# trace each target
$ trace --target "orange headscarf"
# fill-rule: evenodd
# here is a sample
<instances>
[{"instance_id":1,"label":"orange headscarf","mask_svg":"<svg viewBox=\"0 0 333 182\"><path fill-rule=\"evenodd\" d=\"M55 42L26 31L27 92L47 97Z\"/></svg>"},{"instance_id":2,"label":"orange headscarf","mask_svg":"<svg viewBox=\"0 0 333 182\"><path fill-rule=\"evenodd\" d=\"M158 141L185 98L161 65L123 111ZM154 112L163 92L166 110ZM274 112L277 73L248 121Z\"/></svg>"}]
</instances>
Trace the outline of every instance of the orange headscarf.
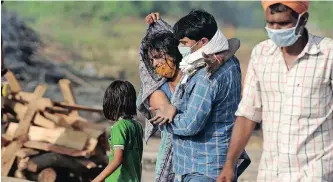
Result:
<instances>
[{"instance_id":1,"label":"orange headscarf","mask_svg":"<svg viewBox=\"0 0 333 182\"><path fill-rule=\"evenodd\" d=\"M300 1L273 1L269 0L269 1L262 0L262 5L265 11L266 11L268 7L274 4L280 3L285 5L287 6L299 14L300 14L304 13L308 11L309 7L310 4L308 0Z\"/></svg>"}]
</instances>

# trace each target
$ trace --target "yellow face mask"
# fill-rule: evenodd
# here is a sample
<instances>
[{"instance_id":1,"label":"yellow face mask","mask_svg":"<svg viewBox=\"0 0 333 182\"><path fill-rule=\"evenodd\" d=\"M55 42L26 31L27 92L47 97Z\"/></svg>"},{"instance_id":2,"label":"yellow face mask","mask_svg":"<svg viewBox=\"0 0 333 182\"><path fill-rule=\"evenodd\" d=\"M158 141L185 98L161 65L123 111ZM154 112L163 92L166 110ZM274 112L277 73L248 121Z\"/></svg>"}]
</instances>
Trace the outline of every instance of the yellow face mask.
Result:
<instances>
[{"instance_id":1,"label":"yellow face mask","mask_svg":"<svg viewBox=\"0 0 333 182\"><path fill-rule=\"evenodd\" d=\"M163 77L168 78L173 78L176 72L176 66L172 60L168 59L167 59L165 63L155 69L156 73Z\"/></svg>"}]
</instances>

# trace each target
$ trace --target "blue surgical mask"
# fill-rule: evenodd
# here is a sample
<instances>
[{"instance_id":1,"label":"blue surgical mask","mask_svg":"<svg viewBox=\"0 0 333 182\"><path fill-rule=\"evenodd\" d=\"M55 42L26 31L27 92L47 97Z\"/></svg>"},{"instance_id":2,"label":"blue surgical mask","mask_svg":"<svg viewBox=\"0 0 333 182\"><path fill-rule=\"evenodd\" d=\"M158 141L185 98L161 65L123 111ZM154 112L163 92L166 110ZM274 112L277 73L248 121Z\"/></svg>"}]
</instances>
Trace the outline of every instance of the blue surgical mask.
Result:
<instances>
[{"instance_id":1,"label":"blue surgical mask","mask_svg":"<svg viewBox=\"0 0 333 182\"><path fill-rule=\"evenodd\" d=\"M178 49L181 54L183 58L191 54L191 50L194 46L198 44L199 41L197 41L194 45L190 47L186 46L178 46Z\"/></svg>"},{"instance_id":2,"label":"blue surgical mask","mask_svg":"<svg viewBox=\"0 0 333 182\"><path fill-rule=\"evenodd\" d=\"M191 54L191 47L179 46L178 45L178 49L181 54L183 58Z\"/></svg>"},{"instance_id":3,"label":"blue surgical mask","mask_svg":"<svg viewBox=\"0 0 333 182\"><path fill-rule=\"evenodd\" d=\"M295 27L290 28L286 29L273 29L269 28L266 26L265 28L268 34L268 37L279 47L287 47L292 45L297 41L299 37L301 37L300 33L296 34L296 28L298 25L300 18L300 16L299 15L298 21Z\"/></svg>"}]
</instances>

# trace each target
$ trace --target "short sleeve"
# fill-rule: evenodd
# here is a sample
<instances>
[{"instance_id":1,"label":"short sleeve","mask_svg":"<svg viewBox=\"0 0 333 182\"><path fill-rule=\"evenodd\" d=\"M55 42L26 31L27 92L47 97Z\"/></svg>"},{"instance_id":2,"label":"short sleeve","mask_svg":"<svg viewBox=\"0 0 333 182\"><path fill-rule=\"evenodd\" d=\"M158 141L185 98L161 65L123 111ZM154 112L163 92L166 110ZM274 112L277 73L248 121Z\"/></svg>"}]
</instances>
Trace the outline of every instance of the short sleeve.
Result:
<instances>
[{"instance_id":1,"label":"short sleeve","mask_svg":"<svg viewBox=\"0 0 333 182\"><path fill-rule=\"evenodd\" d=\"M126 127L120 123L115 125L111 128L110 145L113 148L117 148L124 149L126 144L127 137L126 133Z\"/></svg>"},{"instance_id":2,"label":"short sleeve","mask_svg":"<svg viewBox=\"0 0 333 182\"><path fill-rule=\"evenodd\" d=\"M253 121L257 122L261 122L262 118L262 110L261 91L260 84L256 73L255 66L254 67L255 63L256 55L253 53L257 50L254 50L252 53L245 79L244 88L242 98L240 103L236 112L236 116L241 116Z\"/></svg>"}]
</instances>

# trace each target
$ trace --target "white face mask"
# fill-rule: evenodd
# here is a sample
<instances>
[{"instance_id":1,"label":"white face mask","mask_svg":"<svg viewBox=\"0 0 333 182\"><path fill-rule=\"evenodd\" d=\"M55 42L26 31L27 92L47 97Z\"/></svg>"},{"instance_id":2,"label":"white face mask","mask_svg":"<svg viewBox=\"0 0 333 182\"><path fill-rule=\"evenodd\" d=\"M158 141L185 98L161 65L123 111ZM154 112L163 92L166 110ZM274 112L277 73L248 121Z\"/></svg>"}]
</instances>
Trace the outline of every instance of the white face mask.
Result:
<instances>
[{"instance_id":1,"label":"white face mask","mask_svg":"<svg viewBox=\"0 0 333 182\"><path fill-rule=\"evenodd\" d=\"M194 45L190 47L186 46L178 46L178 49L181 54L183 58L191 54L191 50L194 46L198 44L199 41L197 41Z\"/></svg>"},{"instance_id":2,"label":"white face mask","mask_svg":"<svg viewBox=\"0 0 333 182\"><path fill-rule=\"evenodd\" d=\"M298 26L300 19L301 15L299 15L298 20L296 26L291 28L285 29L273 29L269 28L266 26L265 28L268 34L268 37L279 47L287 47L292 45L297 41L300 36L301 38L301 34L299 32L296 36L296 27Z\"/></svg>"}]
</instances>

